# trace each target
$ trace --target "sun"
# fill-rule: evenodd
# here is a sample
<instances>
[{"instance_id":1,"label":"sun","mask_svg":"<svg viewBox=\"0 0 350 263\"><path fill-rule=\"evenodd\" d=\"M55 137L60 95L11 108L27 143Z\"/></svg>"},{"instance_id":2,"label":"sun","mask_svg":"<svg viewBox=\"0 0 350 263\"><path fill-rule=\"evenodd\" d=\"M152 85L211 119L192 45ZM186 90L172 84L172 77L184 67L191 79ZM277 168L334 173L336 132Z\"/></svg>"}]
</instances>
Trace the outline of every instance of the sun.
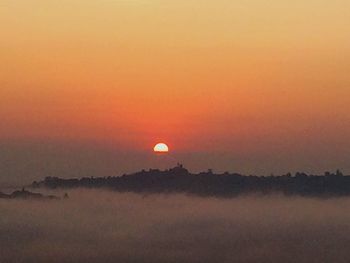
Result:
<instances>
[{"instance_id":1,"label":"sun","mask_svg":"<svg viewBox=\"0 0 350 263\"><path fill-rule=\"evenodd\" d=\"M169 147L164 143L157 143L154 147L153 149L155 153L168 153L169 151Z\"/></svg>"}]
</instances>

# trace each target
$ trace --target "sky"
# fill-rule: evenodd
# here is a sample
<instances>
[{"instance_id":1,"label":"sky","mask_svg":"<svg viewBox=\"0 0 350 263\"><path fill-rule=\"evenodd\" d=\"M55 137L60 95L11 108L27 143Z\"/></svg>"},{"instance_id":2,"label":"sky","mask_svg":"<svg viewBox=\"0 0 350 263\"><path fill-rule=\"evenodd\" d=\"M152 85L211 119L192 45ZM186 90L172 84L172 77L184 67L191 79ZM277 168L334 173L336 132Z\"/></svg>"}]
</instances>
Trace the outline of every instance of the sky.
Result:
<instances>
[{"instance_id":1,"label":"sky","mask_svg":"<svg viewBox=\"0 0 350 263\"><path fill-rule=\"evenodd\" d=\"M209 169L236 171L245 173L266 174L300 170L312 172L340 169L350 172L350 21L349 16L350 2L346 0L294 0L237 0L179 0L175 1L163 0L28 0L24 1L0 0L0 177L0 183L27 181L49 175L69 176L98 175L103 176L134 171L141 168L169 166L179 161L194 171ZM152 149L157 142L166 142L172 152L162 159L153 155Z\"/></svg>"}]
</instances>

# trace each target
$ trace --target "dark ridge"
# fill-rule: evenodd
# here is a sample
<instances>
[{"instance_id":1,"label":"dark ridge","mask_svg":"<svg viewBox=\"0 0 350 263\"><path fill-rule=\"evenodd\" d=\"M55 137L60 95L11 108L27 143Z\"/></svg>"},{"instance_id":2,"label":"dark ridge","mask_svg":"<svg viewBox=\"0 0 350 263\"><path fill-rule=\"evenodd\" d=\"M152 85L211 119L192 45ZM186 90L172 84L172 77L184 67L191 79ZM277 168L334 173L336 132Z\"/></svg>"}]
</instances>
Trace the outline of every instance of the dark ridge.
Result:
<instances>
[{"instance_id":1,"label":"dark ridge","mask_svg":"<svg viewBox=\"0 0 350 263\"><path fill-rule=\"evenodd\" d=\"M38 193L35 193L27 191L23 188L22 190L17 190L11 193L12 194L7 194L0 192L0 199L33 199L37 200L50 199L59 199L58 197L51 195L46 196L42 194Z\"/></svg>"},{"instance_id":2,"label":"dark ridge","mask_svg":"<svg viewBox=\"0 0 350 263\"><path fill-rule=\"evenodd\" d=\"M56 177L46 177L43 181L33 182L32 187L45 187L53 189L58 188L76 188L80 187L93 188L106 188L121 192L150 193L184 193L202 196L231 197L237 196L243 194L265 194L280 193L286 195L292 195L322 197L343 196L350 196L350 176L345 176L338 170L335 174L327 172L323 175L309 175L305 173L296 173L294 176L289 173L281 176L246 176L239 174L226 172L222 174L215 174L210 168L207 172L203 172L196 174L192 174L180 164L177 166L171 169L162 171L157 169L143 170L139 172L127 175L110 177L84 177L80 179L64 179Z\"/></svg>"}]
</instances>

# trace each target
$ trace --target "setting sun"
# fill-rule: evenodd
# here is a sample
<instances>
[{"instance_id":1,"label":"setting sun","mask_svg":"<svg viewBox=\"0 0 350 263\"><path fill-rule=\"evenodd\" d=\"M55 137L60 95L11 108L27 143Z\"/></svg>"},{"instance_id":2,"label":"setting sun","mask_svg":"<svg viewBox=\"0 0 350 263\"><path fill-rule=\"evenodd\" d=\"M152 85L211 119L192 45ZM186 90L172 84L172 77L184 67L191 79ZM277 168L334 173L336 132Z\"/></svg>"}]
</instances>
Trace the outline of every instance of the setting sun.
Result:
<instances>
[{"instance_id":1,"label":"setting sun","mask_svg":"<svg viewBox=\"0 0 350 263\"><path fill-rule=\"evenodd\" d=\"M168 147L165 143L159 143L155 145L153 149L155 151L153 152L160 153L165 153L169 152L169 148Z\"/></svg>"}]
</instances>

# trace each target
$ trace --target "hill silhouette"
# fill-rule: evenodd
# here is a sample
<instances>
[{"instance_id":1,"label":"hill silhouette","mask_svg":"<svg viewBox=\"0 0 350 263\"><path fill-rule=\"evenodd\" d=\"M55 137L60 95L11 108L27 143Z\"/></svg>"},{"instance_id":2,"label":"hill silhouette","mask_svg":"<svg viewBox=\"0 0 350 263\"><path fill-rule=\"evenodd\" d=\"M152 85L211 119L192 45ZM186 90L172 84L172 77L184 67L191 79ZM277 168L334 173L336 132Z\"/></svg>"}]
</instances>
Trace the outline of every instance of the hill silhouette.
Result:
<instances>
[{"instance_id":1,"label":"hill silhouette","mask_svg":"<svg viewBox=\"0 0 350 263\"><path fill-rule=\"evenodd\" d=\"M93 188L106 188L121 192L150 193L184 193L202 196L231 197L237 196L243 194L252 194L257 193L262 194L281 193L285 195L316 196L321 197L344 196L350 195L350 176L343 175L339 170L335 173L331 173L327 172L323 175L312 175L298 172L294 175L288 174L277 176L255 176L251 175L247 176L235 173L228 173L216 174L211 170L195 174L191 173L179 163L176 167L163 171L156 169L144 170L131 174L121 176L105 177L85 177L78 179L64 179L56 177L46 177L43 181L33 182L32 187L45 187L53 189L58 188L76 188L80 187Z\"/></svg>"},{"instance_id":2,"label":"hill silhouette","mask_svg":"<svg viewBox=\"0 0 350 263\"><path fill-rule=\"evenodd\" d=\"M18 190L14 191L10 194L7 194L0 192L0 199L33 199L37 200L48 199L59 199L58 197L51 195L46 196L40 193L35 193L28 191L23 188L21 189L23 190Z\"/></svg>"}]
</instances>

